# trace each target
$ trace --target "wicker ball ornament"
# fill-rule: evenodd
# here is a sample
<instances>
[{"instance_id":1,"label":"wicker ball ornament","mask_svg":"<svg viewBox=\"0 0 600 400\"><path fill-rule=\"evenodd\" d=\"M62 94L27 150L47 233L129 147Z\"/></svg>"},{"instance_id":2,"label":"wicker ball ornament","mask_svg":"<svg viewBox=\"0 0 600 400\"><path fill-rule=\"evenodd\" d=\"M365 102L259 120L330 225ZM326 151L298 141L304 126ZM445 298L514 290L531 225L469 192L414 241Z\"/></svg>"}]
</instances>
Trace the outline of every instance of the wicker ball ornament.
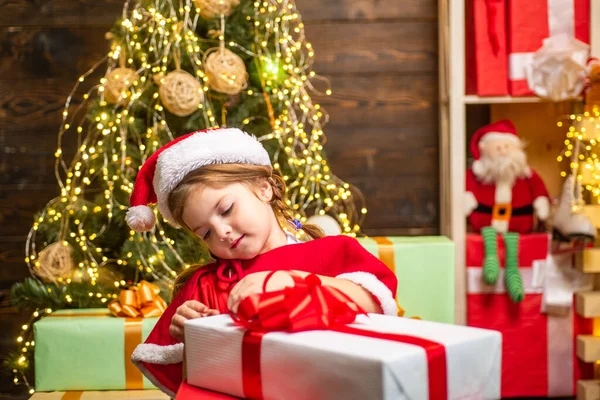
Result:
<instances>
[{"instance_id":1,"label":"wicker ball ornament","mask_svg":"<svg viewBox=\"0 0 600 400\"><path fill-rule=\"evenodd\" d=\"M187 72L182 70L175 70L166 75L164 78L160 79L160 83L159 94L163 105L173 114L181 117L185 117L190 115L197 110L204 97L202 86L196 78Z\"/></svg>"},{"instance_id":2,"label":"wicker ball ornament","mask_svg":"<svg viewBox=\"0 0 600 400\"><path fill-rule=\"evenodd\" d=\"M104 86L104 97L107 102L113 104L117 104L123 106L128 103L128 99L122 96L138 77L135 70L128 68L121 67L113 69L105 75L106 82Z\"/></svg>"},{"instance_id":3,"label":"wicker ball ornament","mask_svg":"<svg viewBox=\"0 0 600 400\"><path fill-rule=\"evenodd\" d=\"M61 279L66 279L71 277L76 267L75 262L73 258L74 250L72 246L65 242L56 242L49 245L41 251L39 252L37 261L35 265L34 273L45 282L57 283Z\"/></svg>"},{"instance_id":4,"label":"wicker ball ornament","mask_svg":"<svg viewBox=\"0 0 600 400\"><path fill-rule=\"evenodd\" d=\"M244 61L237 55L228 49L222 48L215 48L206 53L204 59L204 66L206 75L208 78L208 84L212 90L229 95L235 95L239 93L247 87L248 75Z\"/></svg>"},{"instance_id":5,"label":"wicker ball ornament","mask_svg":"<svg viewBox=\"0 0 600 400\"><path fill-rule=\"evenodd\" d=\"M227 16L231 14L234 8L239 4L239 0L194 0L194 4L200 11L201 16L207 19L212 19L221 15Z\"/></svg>"}]
</instances>

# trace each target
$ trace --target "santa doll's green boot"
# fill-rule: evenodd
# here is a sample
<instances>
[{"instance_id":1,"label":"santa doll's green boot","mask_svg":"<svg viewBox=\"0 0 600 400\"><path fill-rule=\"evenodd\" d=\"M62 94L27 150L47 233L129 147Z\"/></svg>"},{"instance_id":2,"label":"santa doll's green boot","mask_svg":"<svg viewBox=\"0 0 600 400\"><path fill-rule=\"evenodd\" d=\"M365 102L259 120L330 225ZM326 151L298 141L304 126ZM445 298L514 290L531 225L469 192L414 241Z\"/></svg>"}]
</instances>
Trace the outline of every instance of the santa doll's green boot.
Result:
<instances>
[{"instance_id":1,"label":"santa doll's green boot","mask_svg":"<svg viewBox=\"0 0 600 400\"><path fill-rule=\"evenodd\" d=\"M506 252L505 275L505 284L509 297L513 302L517 303L522 301L524 297L524 288L522 278L518 266L518 253L519 233L508 232L503 234Z\"/></svg>"},{"instance_id":2,"label":"santa doll's green boot","mask_svg":"<svg viewBox=\"0 0 600 400\"><path fill-rule=\"evenodd\" d=\"M483 276L484 282L489 285L494 285L498 279L500 270L497 249L497 234L495 228L491 227L486 227L481 230L484 246Z\"/></svg>"}]
</instances>

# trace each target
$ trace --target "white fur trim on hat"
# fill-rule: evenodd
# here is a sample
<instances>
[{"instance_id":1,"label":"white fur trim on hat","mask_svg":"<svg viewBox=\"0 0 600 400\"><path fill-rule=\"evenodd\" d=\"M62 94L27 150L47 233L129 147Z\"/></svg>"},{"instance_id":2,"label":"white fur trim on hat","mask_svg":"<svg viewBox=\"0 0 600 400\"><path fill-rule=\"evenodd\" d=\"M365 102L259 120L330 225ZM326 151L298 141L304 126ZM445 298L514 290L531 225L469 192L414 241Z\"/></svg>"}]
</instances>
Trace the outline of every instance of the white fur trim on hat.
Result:
<instances>
[{"instance_id":1,"label":"white fur trim on hat","mask_svg":"<svg viewBox=\"0 0 600 400\"><path fill-rule=\"evenodd\" d=\"M135 206L129 208L126 214L125 219L127 223L131 228L137 232L143 232L151 230L154 225L156 221L156 217L152 209L147 206L142 205L140 206Z\"/></svg>"},{"instance_id":2,"label":"white fur trim on hat","mask_svg":"<svg viewBox=\"0 0 600 400\"><path fill-rule=\"evenodd\" d=\"M182 180L187 174L202 166L216 164L247 164L271 166L271 161L269 155L260 142L254 137L238 129L219 129L199 132L173 145L161 153L158 158L153 181L154 190L156 194L158 207L163 216L172 224L176 226L168 207L168 197L170 193Z\"/></svg>"},{"instance_id":3,"label":"white fur trim on hat","mask_svg":"<svg viewBox=\"0 0 600 400\"><path fill-rule=\"evenodd\" d=\"M166 394L173 398L175 397L175 393L167 388L145 367L143 363L160 364L160 365L175 364L179 363L183 361L184 344L180 343L164 346L154 344L144 343L139 345L138 345L132 354L131 359L133 363L143 374L149 381Z\"/></svg>"},{"instance_id":4,"label":"white fur trim on hat","mask_svg":"<svg viewBox=\"0 0 600 400\"><path fill-rule=\"evenodd\" d=\"M362 287L369 292L378 300L384 314L387 315L398 316L398 306L389 288L374 275L367 272L352 272L338 275L336 278L344 279L352 282Z\"/></svg>"},{"instance_id":5,"label":"white fur trim on hat","mask_svg":"<svg viewBox=\"0 0 600 400\"><path fill-rule=\"evenodd\" d=\"M510 141L517 145L521 144L519 137L511 133L495 132L488 132L481 137L478 143L480 150L483 145L487 142L495 140Z\"/></svg>"}]
</instances>

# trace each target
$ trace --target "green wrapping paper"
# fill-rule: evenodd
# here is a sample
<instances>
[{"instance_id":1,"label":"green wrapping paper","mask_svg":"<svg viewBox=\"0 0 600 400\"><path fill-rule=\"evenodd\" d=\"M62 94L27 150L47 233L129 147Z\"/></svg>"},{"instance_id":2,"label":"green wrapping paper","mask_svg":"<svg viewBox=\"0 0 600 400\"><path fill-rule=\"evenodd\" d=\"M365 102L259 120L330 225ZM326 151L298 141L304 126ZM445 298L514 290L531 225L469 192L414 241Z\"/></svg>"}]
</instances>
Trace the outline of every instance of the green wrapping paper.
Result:
<instances>
[{"instance_id":1,"label":"green wrapping paper","mask_svg":"<svg viewBox=\"0 0 600 400\"><path fill-rule=\"evenodd\" d=\"M130 353L135 346L145 340L158 320L158 318L134 319L113 317L107 309L80 309L76 310L60 310L34 323L35 357L35 387L37 391L154 389L155 388L137 369L130 361Z\"/></svg>"},{"instance_id":2,"label":"green wrapping paper","mask_svg":"<svg viewBox=\"0 0 600 400\"><path fill-rule=\"evenodd\" d=\"M57 392L37 392L28 400L170 400L169 396L158 390L127 390L123 391L79 391Z\"/></svg>"},{"instance_id":3,"label":"green wrapping paper","mask_svg":"<svg viewBox=\"0 0 600 400\"><path fill-rule=\"evenodd\" d=\"M368 251L377 257L395 272L398 279L397 299L398 303L405 311L405 316L417 316L425 320L447 323L454 323L454 295L454 264L455 250L454 243L446 237L432 236L430 237L381 237L361 238L357 239Z\"/></svg>"}]
</instances>

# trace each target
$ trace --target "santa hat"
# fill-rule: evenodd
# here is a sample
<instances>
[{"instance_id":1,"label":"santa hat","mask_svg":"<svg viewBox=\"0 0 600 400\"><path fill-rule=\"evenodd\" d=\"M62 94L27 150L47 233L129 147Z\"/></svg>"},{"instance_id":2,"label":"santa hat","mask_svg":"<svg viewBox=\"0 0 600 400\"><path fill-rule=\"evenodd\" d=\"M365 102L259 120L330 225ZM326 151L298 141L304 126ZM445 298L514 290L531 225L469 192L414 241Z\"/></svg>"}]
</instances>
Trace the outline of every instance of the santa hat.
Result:
<instances>
[{"instance_id":1,"label":"santa hat","mask_svg":"<svg viewBox=\"0 0 600 400\"><path fill-rule=\"evenodd\" d=\"M470 145L470 151L475 160L472 166L474 172L481 168L481 163L479 160L481 156L481 145L487 141L498 139L514 141L515 144L520 144L520 140L518 136L516 128L512 121L508 120L503 120L485 126L477 130L473 136Z\"/></svg>"},{"instance_id":2,"label":"santa hat","mask_svg":"<svg viewBox=\"0 0 600 400\"><path fill-rule=\"evenodd\" d=\"M245 164L271 166L270 157L260 142L254 137L238 129L230 128L222 128L194 132L180 137L164 145L148 158L139 171L135 183L133 192L130 198L130 207L126 215L126 221L131 228L138 232L150 231L156 222L154 212L147 205L156 203L164 218L177 227L168 208L168 198L170 193L183 179L187 174L205 165L220 164Z\"/></svg>"}]
</instances>

